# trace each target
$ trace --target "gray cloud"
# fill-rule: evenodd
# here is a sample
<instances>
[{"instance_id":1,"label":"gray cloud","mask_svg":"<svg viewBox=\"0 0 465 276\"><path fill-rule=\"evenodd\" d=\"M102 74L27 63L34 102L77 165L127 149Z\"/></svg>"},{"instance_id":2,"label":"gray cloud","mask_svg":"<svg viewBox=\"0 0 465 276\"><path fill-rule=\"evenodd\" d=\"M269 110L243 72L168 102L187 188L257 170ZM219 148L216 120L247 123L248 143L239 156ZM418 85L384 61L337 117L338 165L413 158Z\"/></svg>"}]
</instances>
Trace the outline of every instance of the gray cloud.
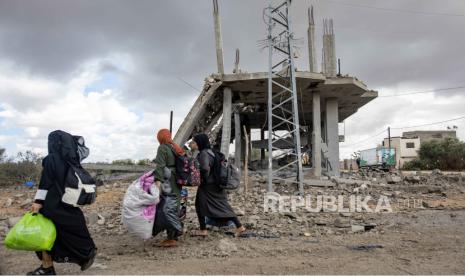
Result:
<instances>
[{"instance_id":1,"label":"gray cloud","mask_svg":"<svg viewBox=\"0 0 465 276\"><path fill-rule=\"evenodd\" d=\"M117 94L129 107L146 111L167 112L173 108L179 118L185 115L198 92L178 79L183 79L200 89L206 76L216 71L211 0L174 0L164 1L142 0L135 1L101 0L60 1L56 0L6 0L0 2L0 62L10 62L23 71L37 77L62 82L70 79L78 67L88 60L105 57L114 53L128 54L134 62L134 71L128 72L114 64L103 62L100 66L101 72L115 72L123 82ZM346 4L365 5L416 11L465 14L465 2L461 0L390 0L353 0L349 1L293 0L292 14L296 36L303 39L301 56L297 61L298 69L304 70L308 69L306 48L307 8L312 3L315 7L318 53L321 57L322 18L335 18L337 55L342 61L342 73L356 76L373 89L387 88L394 89L408 87L412 89L451 87L465 84L463 77L465 64L465 38L464 33L465 17L414 14L341 5ZM219 0L221 9L226 72L232 72L235 48L241 49L241 68L250 72L267 70L267 53L257 48L257 41L266 37L266 28L262 18L262 10L268 3L263 0ZM365 124L353 124L353 130L359 134L370 133L381 123L385 125L401 111L391 112ZM438 97L464 94L459 91L455 93L438 93ZM409 105L403 102L399 107Z\"/></svg>"},{"instance_id":2,"label":"gray cloud","mask_svg":"<svg viewBox=\"0 0 465 276\"><path fill-rule=\"evenodd\" d=\"M211 1L139 1L135 2L121 1L92 1L88 0L71 2L45 0L35 1L10 1L0 2L0 54L35 74L61 78L68 76L82 61L116 51L127 52L137 59L138 76L149 77L156 74L170 83L170 76L180 76L199 86L204 76L215 71L214 41L212 28ZM395 12L340 5L335 1L303 1L295 1L292 12L297 36L305 39L306 19L306 7L311 3L315 4L318 30L321 34L321 22L323 17L334 17L337 39L337 53L342 60L343 72L356 75L373 86L390 86L398 82L421 83L428 82L432 85L444 85L460 81L461 68L465 65L465 56L460 53L465 45L465 38L462 34L465 17L438 16ZM228 71L232 69L235 48L241 48L242 67L251 71L266 71L266 56L259 53L256 42L267 34L260 14L267 1L220 1L225 51L225 61ZM465 3L461 1L412 0L408 1L393 0L388 2L379 0L341 2L410 10L441 12L465 12ZM301 69L306 69L306 52L303 46L301 60L297 63ZM148 87L142 89L144 96L153 95L154 91ZM175 89L179 93L194 94L188 89ZM171 83L160 88L172 87ZM140 85L141 81L133 80Z\"/></svg>"}]
</instances>

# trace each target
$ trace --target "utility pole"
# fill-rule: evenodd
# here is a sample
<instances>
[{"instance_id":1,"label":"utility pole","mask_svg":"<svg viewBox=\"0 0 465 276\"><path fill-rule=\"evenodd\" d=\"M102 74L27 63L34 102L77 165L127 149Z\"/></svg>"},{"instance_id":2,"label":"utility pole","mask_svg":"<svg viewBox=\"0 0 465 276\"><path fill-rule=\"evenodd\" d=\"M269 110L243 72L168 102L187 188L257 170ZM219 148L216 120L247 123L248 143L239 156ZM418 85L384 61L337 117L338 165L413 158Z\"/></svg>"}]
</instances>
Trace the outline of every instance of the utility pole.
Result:
<instances>
[{"instance_id":1,"label":"utility pole","mask_svg":"<svg viewBox=\"0 0 465 276\"><path fill-rule=\"evenodd\" d=\"M390 128L389 126L387 130L388 132L388 145L389 151L390 153L391 145L391 137L390 132Z\"/></svg>"},{"instance_id":2,"label":"utility pole","mask_svg":"<svg viewBox=\"0 0 465 276\"><path fill-rule=\"evenodd\" d=\"M388 127L388 150L389 154L388 156L388 160L391 159L391 138L390 127ZM394 161L395 159L395 153L394 155ZM396 162L393 163L396 164ZM396 166L395 164L394 167Z\"/></svg>"},{"instance_id":3,"label":"utility pole","mask_svg":"<svg viewBox=\"0 0 465 276\"><path fill-rule=\"evenodd\" d=\"M173 128L172 130L173 122L173 111L170 111L170 128L169 129L171 134L172 132Z\"/></svg>"}]
</instances>

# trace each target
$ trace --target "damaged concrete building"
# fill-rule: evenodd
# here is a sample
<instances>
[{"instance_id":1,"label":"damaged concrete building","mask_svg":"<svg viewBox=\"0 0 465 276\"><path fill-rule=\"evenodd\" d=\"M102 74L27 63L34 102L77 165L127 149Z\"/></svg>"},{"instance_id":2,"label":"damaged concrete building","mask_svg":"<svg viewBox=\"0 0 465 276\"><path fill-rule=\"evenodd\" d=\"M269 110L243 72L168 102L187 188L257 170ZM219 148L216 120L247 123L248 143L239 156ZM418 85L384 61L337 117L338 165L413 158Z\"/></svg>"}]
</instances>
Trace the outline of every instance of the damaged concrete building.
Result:
<instances>
[{"instance_id":1,"label":"damaged concrete building","mask_svg":"<svg viewBox=\"0 0 465 276\"><path fill-rule=\"evenodd\" d=\"M366 85L355 77L341 74L337 72L337 63L335 41L335 36L332 19L324 20L323 51L321 71L318 70L315 37L315 25L312 7L308 12L308 39L309 71L296 70L295 74L302 152L310 153L311 167L305 170L305 176L312 175L318 177L323 174L333 176L339 176L339 135L338 124L357 112L359 108L376 98L379 93L368 89ZM213 0L213 10L216 44L218 72L207 77L202 91L182 123L174 138L177 143L184 143L197 133L204 132L209 134L212 140L225 155L229 156L230 144L235 141L235 149L234 158L237 165L244 159L245 134L250 136L251 130L260 130L260 140L251 142L253 147L261 149L260 157L264 161L268 147L267 108L268 96L267 92L268 72L245 73L239 69L238 50L236 54L236 62L233 73L224 73L223 52L219 10L217 0ZM282 125L282 131L286 131L286 126ZM281 148L287 148L285 142Z\"/></svg>"}]
</instances>

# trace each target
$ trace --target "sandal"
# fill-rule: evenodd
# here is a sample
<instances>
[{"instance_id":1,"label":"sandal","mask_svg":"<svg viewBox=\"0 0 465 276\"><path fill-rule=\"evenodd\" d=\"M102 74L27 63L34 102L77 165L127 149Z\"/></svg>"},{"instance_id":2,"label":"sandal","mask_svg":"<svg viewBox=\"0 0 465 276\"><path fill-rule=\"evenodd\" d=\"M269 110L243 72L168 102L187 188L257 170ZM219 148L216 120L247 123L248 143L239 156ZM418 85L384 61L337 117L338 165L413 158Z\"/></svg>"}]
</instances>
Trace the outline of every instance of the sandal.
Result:
<instances>
[{"instance_id":1,"label":"sandal","mask_svg":"<svg viewBox=\"0 0 465 276\"><path fill-rule=\"evenodd\" d=\"M237 238L241 236L241 234L247 230L244 226L240 226L242 227L237 228L235 232L235 235L233 235Z\"/></svg>"},{"instance_id":2,"label":"sandal","mask_svg":"<svg viewBox=\"0 0 465 276\"><path fill-rule=\"evenodd\" d=\"M56 275L56 273L53 266L47 268L43 268L42 264L41 266L33 271L28 272L26 275Z\"/></svg>"},{"instance_id":3,"label":"sandal","mask_svg":"<svg viewBox=\"0 0 465 276\"><path fill-rule=\"evenodd\" d=\"M177 246L177 242L176 240L168 239L163 241L158 245L161 247L175 247Z\"/></svg>"},{"instance_id":4,"label":"sandal","mask_svg":"<svg viewBox=\"0 0 465 276\"><path fill-rule=\"evenodd\" d=\"M196 237L204 237L208 236L208 232L204 232L201 230L193 230L190 234L191 236Z\"/></svg>"}]
</instances>

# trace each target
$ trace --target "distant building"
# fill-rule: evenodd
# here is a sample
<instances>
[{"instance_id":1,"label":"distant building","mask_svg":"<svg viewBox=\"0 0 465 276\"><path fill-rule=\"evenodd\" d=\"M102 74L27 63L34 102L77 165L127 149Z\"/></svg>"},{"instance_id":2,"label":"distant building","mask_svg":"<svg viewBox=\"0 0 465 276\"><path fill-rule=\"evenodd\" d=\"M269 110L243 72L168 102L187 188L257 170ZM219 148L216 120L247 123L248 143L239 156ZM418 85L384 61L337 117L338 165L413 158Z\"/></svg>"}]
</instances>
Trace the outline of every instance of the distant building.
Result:
<instances>
[{"instance_id":1,"label":"distant building","mask_svg":"<svg viewBox=\"0 0 465 276\"><path fill-rule=\"evenodd\" d=\"M396 168L402 168L405 162L411 161L418 156L418 152L422 143L434 140L441 140L447 138L456 138L456 130L437 130L435 131L416 131L404 132L401 137L391 137L391 148L394 148L396 152ZM389 138L385 138L383 142L382 147L389 147Z\"/></svg>"},{"instance_id":2,"label":"distant building","mask_svg":"<svg viewBox=\"0 0 465 276\"><path fill-rule=\"evenodd\" d=\"M359 168L358 167L357 163L355 159L345 159L340 161L340 166L341 170L350 171L358 171Z\"/></svg>"},{"instance_id":3,"label":"distant building","mask_svg":"<svg viewBox=\"0 0 465 276\"><path fill-rule=\"evenodd\" d=\"M456 130L435 130L433 131L416 131L404 132L401 136L408 138L419 138L421 142L425 142L433 140L441 140L447 138L456 138Z\"/></svg>"},{"instance_id":4,"label":"distant building","mask_svg":"<svg viewBox=\"0 0 465 276\"><path fill-rule=\"evenodd\" d=\"M390 147L395 149L396 155L396 169L402 168L405 162L411 161L418 156L418 151L420 148L420 138L395 137L391 137ZM384 147L389 147L389 139L385 138L382 145Z\"/></svg>"}]
</instances>

